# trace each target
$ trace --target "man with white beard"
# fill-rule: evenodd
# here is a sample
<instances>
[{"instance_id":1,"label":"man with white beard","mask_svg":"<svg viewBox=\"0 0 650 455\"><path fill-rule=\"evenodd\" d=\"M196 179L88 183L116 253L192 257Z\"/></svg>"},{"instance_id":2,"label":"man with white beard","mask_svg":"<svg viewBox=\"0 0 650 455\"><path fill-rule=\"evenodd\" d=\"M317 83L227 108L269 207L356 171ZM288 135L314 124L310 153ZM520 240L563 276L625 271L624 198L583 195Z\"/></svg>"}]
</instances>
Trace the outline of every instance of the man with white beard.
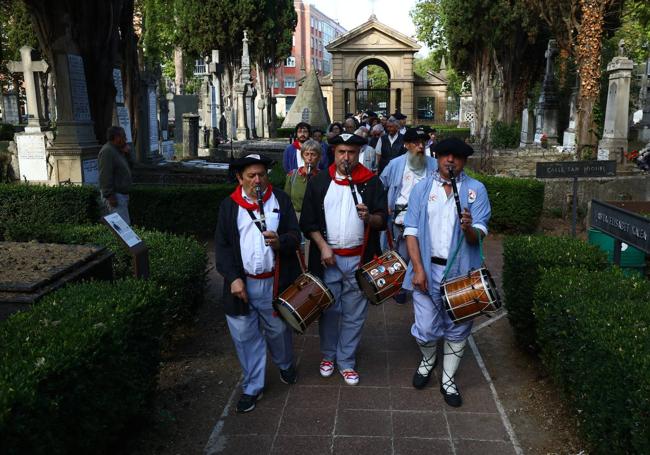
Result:
<instances>
[{"instance_id":1,"label":"man with white beard","mask_svg":"<svg viewBox=\"0 0 650 455\"><path fill-rule=\"evenodd\" d=\"M392 234L395 241L394 248L408 264L409 258L403 234L404 230L404 219L407 212L410 193L415 184L426 177L431 175L437 168L437 161L433 158L425 155L425 144L429 135L421 127L407 129L404 138L404 143L407 153L391 160L381 174L380 178L388 193L388 228ZM404 290L394 297L398 303L404 303L407 297Z\"/></svg>"}]
</instances>

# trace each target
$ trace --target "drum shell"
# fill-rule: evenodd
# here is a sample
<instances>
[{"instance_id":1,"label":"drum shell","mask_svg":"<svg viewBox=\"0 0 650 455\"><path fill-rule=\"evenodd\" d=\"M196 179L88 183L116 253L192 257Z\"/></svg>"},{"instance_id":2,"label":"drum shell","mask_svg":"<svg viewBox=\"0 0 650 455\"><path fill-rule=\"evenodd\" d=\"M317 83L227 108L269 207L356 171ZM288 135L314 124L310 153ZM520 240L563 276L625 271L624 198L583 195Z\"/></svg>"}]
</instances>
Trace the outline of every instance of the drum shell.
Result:
<instances>
[{"instance_id":1,"label":"drum shell","mask_svg":"<svg viewBox=\"0 0 650 455\"><path fill-rule=\"evenodd\" d=\"M372 304L379 305L399 292L406 272L407 264L395 250L389 250L380 256L365 264L356 271L355 276L360 289Z\"/></svg>"},{"instance_id":2,"label":"drum shell","mask_svg":"<svg viewBox=\"0 0 650 455\"><path fill-rule=\"evenodd\" d=\"M443 303L446 311L451 320L457 324L470 321L483 314L488 314L498 310L501 306L501 301L495 284L489 272L485 267L480 269L472 270L466 275L449 280L442 284L440 290Z\"/></svg>"},{"instance_id":3,"label":"drum shell","mask_svg":"<svg viewBox=\"0 0 650 455\"><path fill-rule=\"evenodd\" d=\"M309 273L304 273L295 280L293 284L283 291L273 303L273 307L284 320L290 326L298 333L303 334L307 329L309 325L319 318L323 311L327 309L334 301L333 295L320 279Z\"/></svg>"}]
</instances>

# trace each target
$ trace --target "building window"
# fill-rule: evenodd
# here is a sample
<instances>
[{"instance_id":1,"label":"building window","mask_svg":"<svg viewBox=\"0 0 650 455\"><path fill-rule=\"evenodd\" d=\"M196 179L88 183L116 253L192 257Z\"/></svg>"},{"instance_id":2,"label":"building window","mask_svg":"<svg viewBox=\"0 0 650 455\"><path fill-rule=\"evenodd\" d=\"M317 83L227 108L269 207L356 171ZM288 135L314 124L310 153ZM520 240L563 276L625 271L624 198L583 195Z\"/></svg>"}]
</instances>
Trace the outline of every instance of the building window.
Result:
<instances>
[{"instance_id":1,"label":"building window","mask_svg":"<svg viewBox=\"0 0 650 455\"><path fill-rule=\"evenodd\" d=\"M280 82L277 78L274 83L274 87L276 88L280 88Z\"/></svg>"},{"instance_id":2,"label":"building window","mask_svg":"<svg viewBox=\"0 0 650 455\"><path fill-rule=\"evenodd\" d=\"M294 67L296 66L296 62L295 57L290 56L290 57L287 58L285 62L285 67Z\"/></svg>"},{"instance_id":3,"label":"building window","mask_svg":"<svg viewBox=\"0 0 650 455\"><path fill-rule=\"evenodd\" d=\"M296 81L294 77L287 76L284 81L284 87L287 88L296 88Z\"/></svg>"},{"instance_id":4,"label":"building window","mask_svg":"<svg viewBox=\"0 0 650 455\"><path fill-rule=\"evenodd\" d=\"M435 114L435 97L419 97L417 101L417 118L421 120L434 120Z\"/></svg>"}]
</instances>

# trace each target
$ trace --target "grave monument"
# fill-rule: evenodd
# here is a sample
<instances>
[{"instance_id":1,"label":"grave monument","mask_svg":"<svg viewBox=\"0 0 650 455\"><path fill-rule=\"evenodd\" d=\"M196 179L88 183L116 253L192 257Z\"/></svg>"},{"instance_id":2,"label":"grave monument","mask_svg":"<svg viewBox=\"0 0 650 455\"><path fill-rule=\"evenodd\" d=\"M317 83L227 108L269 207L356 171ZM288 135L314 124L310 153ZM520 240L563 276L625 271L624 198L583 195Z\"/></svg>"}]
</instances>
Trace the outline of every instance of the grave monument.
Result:
<instances>
[{"instance_id":1,"label":"grave monument","mask_svg":"<svg viewBox=\"0 0 650 455\"><path fill-rule=\"evenodd\" d=\"M568 127L563 134L563 149L566 151L575 151L576 147L576 130L575 130L577 114L577 98L579 90L579 78L576 74L576 81L571 94L570 100L569 123Z\"/></svg>"},{"instance_id":2,"label":"grave monument","mask_svg":"<svg viewBox=\"0 0 650 455\"><path fill-rule=\"evenodd\" d=\"M243 47L241 63L240 79L235 85L234 89L237 96L237 104L236 108L237 112L237 123L236 136L237 140L246 140L250 138L250 130L246 121L247 119L247 102L246 98L249 93L251 79L250 70L250 60L248 48L247 30L244 30Z\"/></svg>"},{"instance_id":3,"label":"grave monument","mask_svg":"<svg viewBox=\"0 0 650 455\"><path fill-rule=\"evenodd\" d=\"M520 139L520 147L523 148L530 146L534 143L535 127L535 118L534 114L528 107L525 107L522 112L521 128ZM530 104L527 102L527 106Z\"/></svg>"},{"instance_id":4,"label":"grave monument","mask_svg":"<svg viewBox=\"0 0 650 455\"><path fill-rule=\"evenodd\" d=\"M555 40L550 39L545 53L546 61L546 68L541 91L538 103L538 109L536 117L536 128L534 142L539 145L541 145L543 135L545 135L549 145L556 145L558 141L557 125L558 121L558 103L557 92L555 86L555 80L553 64L554 58L558 51Z\"/></svg>"},{"instance_id":5,"label":"grave monument","mask_svg":"<svg viewBox=\"0 0 650 455\"><path fill-rule=\"evenodd\" d=\"M282 128L294 128L298 123L303 122L309 123L312 127L326 130L330 122L330 118L317 75L316 71L313 67L299 88L296 98L289 111L282 125Z\"/></svg>"},{"instance_id":6,"label":"grave monument","mask_svg":"<svg viewBox=\"0 0 650 455\"><path fill-rule=\"evenodd\" d=\"M10 91L2 95L2 103L3 123L8 124L15 125L15 126L20 124L20 111L19 107L18 96L15 91Z\"/></svg>"},{"instance_id":7,"label":"grave monument","mask_svg":"<svg viewBox=\"0 0 650 455\"><path fill-rule=\"evenodd\" d=\"M598 160L622 160L623 152L627 151L628 142L629 114L629 101L631 77L634 64L632 60L626 57L623 39L619 44L619 54L613 58L606 68L609 75L609 84L604 125L603 136L598 145Z\"/></svg>"}]
</instances>

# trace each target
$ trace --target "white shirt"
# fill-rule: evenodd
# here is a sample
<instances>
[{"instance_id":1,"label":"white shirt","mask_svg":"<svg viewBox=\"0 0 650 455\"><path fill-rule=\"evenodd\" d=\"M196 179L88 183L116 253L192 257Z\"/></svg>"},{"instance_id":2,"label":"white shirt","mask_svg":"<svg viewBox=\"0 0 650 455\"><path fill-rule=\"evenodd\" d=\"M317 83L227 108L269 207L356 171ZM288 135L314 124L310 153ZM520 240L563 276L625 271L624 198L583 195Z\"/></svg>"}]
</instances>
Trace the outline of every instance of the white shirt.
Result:
<instances>
[{"instance_id":1,"label":"white shirt","mask_svg":"<svg viewBox=\"0 0 650 455\"><path fill-rule=\"evenodd\" d=\"M260 230L253 221L247 210L239 206L237 222L240 236L240 245L242 260L245 272L252 275L257 275L263 273L272 271L274 267L274 254L271 247L265 245L265 241ZM279 224L279 204L274 194L264 203L264 211L266 223L266 230L277 232ZM248 202L257 203L247 196L242 189L242 196ZM258 220L260 216L259 210L252 211Z\"/></svg>"},{"instance_id":2,"label":"white shirt","mask_svg":"<svg viewBox=\"0 0 650 455\"><path fill-rule=\"evenodd\" d=\"M429 196L427 208L428 213L430 242L431 248L430 257L448 258L450 251L450 245L452 240L454 228L458 215L452 190L447 197L447 195L442 182L434 181ZM457 182L458 191L460 192L462 182Z\"/></svg>"},{"instance_id":3,"label":"white shirt","mask_svg":"<svg viewBox=\"0 0 650 455\"><path fill-rule=\"evenodd\" d=\"M378 155L381 155L382 151L382 142L384 138L388 138L390 145L392 146L396 139L398 138L399 134L395 134L393 137L387 134L386 135L380 136L377 143L375 147L375 150Z\"/></svg>"},{"instance_id":4,"label":"white shirt","mask_svg":"<svg viewBox=\"0 0 650 455\"><path fill-rule=\"evenodd\" d=\"M349 185L340 185L332 181L329 187L324 200L324 206L327 235L327 241L330 246L337 249L357 247L363 243L364 235L364 222L359 218ZM357 196L359 203L363 203L361 195L355 185ZM346 178L337 173L336 176L337 180Z\"/></svg>"},{"instance_id":5,"label":"white shirt","mask_svg":"<svg viewBox=\"0 0 650 455\"><path fill-rule=\"evenodd\" d=\"M297 169L300 169L303 165L304 167L304 160L302 156L301 149L297 149L296 152L297 165Z\"/></svg>"},{"instance_id":6,"label":"white shirt","mask_svg":"<svg viewBox=\"0 0 650 455\"><path fill-rule=\"evenodd\" d=\"M415 185L426 176L426 168L422 169L419 175L409 168L408 164L406 164L402 178L402 184L400 192L396 200L396 205L405 205L408 203L410 192ZM394 223L399 225L403 225L407 210L402 210L396 217Z\"/></svg>"}]
</instances>

